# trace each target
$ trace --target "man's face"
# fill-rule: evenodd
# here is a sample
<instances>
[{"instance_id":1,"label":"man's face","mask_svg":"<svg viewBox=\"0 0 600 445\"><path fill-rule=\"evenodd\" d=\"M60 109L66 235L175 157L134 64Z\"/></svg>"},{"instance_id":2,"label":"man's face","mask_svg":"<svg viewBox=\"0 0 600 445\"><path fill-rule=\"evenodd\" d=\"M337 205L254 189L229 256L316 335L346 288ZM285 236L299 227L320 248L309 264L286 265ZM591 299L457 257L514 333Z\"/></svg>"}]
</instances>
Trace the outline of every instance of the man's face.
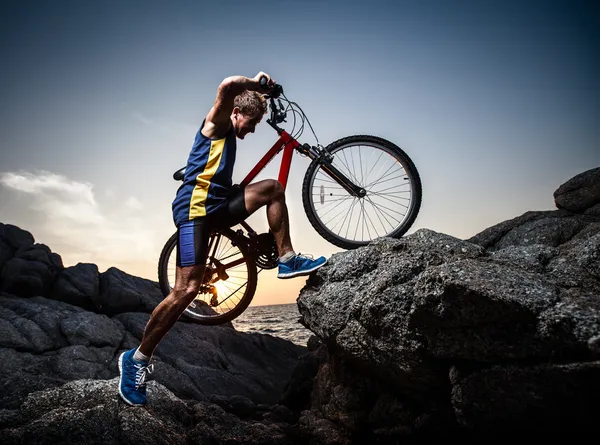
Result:
<instances>
[{"instance_id":1,"label":"man's face","mask_svg":"<svg viewBox=\"0 0 600 445\"><path fill-rule=\"evenodd\" d=\"M233 122L237 138L243 139L249 133L254 133L255 128L257 124L261 121L263 115L253 116L248 116L243 114L236 110L234 110L234 117Z\"/></svg>"}]
</instances>

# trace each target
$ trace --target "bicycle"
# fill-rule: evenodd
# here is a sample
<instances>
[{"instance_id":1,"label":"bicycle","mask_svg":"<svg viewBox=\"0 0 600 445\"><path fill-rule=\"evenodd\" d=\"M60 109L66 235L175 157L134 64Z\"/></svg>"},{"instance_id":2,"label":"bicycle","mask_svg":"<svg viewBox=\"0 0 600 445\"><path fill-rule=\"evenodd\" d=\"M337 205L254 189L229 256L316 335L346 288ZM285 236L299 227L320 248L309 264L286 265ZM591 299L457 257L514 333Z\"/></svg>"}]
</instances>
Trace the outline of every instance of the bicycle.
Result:
<instances>
[{"instance_id":1,"label":"bicycle","mask_svg":"<svg viewBox=\"0 0 600 445\"><path fill-rule=\"evenodd\" d=\"M312 226L324 239L341 248L353 249L366 245L374 239L383 236L400 238L415 221L421 205L422 191L420 176L413 162L401 148L389 141L375 136L357 135L341 138L324 147L320 143L307 117L297 103L288 100L284 94L282 86L277 84L265 96L269 102L270 116L266 122L278 133L279 138L241 182L238 186L244 187L251 183L273 158L283 151L278 178L285 191L294 150L312 160L303 179L302 193L303 207ZM240 229L222 229L211 233L203 282L196 298L184 311L187 318L200 324L211 325L226 323L241 315L251 302L255 292L259 270L277 268L278 252L271 232L259 234L244 220ZM163 245L158 268L159 283L164 296L168 295L174 285L175 275L177 232ZM306 121L318 143L314 146L299 143L297 139L303 132ZM290 110L294 119L292 130L288 133L278 125L285 121ZM173 173L174 180L183 180L185 167ZM296 113L300 116L301 124L296 134ZM266 77L260 83L266 86ZM372 166L366 164L373 160Z\"/></svg>"}]
</instances>

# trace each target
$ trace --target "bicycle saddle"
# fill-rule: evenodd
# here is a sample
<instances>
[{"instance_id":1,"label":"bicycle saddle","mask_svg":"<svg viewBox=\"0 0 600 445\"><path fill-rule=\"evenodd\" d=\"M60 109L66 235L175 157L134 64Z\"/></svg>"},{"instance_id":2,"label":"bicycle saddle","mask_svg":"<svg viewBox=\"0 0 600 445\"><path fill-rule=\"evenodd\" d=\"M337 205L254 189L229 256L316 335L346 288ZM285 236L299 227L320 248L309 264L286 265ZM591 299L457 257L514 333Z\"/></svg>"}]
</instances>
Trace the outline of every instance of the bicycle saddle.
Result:
<instances>
[{"instance_id":1,"label":"bicycle saddle","mask_svg":"<svg viewBox=\"0 0 600 445\"><path fill-rule=\"evenodd\" d=\"M180 180L180 181L184 179L185 167L182 167L182 168L178 170L173 174L173 178L176 180Z\"/></svg>"}]
</instances>

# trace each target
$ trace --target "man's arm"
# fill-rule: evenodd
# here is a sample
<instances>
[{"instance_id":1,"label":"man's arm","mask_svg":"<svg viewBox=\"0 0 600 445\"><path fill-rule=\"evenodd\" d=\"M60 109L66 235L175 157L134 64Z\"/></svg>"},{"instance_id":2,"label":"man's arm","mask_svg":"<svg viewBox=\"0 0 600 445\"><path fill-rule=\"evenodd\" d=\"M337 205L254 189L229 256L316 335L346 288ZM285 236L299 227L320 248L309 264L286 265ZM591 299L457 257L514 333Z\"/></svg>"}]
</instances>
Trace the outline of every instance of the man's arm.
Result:
<instances>
[{"instance_id":1,"label":"man's arm","mask_svg":"<svg viewBox=\"0 0 600 445\"><path fill-rule=\"evenodd\" d=\"M275 82L265 72L259 72L254 78L250 78L242 76L232 76L227 78L222 81L218 88L215 102L208 114L202 132L206 137L222 136L228 132L230 124L230 117L234 107L234 98L245 90L259 91L264 89L260 85L260 80L263 76L267 78L267 83L268 87L272 86Z\"/></svg>"}]
</instances>

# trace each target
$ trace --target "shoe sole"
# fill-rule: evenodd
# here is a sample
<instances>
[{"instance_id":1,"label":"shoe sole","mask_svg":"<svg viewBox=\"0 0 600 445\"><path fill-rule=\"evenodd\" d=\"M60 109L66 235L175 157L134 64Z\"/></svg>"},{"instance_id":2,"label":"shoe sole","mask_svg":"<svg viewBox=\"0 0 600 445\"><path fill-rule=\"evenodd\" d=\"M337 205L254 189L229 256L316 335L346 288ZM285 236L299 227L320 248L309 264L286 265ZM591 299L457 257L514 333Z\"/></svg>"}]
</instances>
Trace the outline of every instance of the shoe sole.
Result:
<instances>
[{"instance_id":1,"label":"shoe sole","mask_svg":"<svg viewBox=\"0 0 600 445\"><path fill-rule=\"evenodd\" d=\"M312 268L308 270L299 271L295 272L291 272L286 274L279 274L278 273L277 278L281 279L285 279L294 278L299 276L303 276L308 275L326 264L327 264L327 260L326 258L325 262Z\"/></svg>"},{"instance_id":2,"label":"shoe sole","mask_svg":"<svg viewBox=\"0 0 600 445\"><path fill-rule=\"evenodd\" d=\"M144 404L137 404L130 401L125 397L121 390L122 376L123 375L122 368L122 362L124 354L128 351L126 351L121 354L118 361L119 373L120 374L119 379L119 393L122 399L128 404L132 406L144 406Z\"/></svg>"}]
</instances>

